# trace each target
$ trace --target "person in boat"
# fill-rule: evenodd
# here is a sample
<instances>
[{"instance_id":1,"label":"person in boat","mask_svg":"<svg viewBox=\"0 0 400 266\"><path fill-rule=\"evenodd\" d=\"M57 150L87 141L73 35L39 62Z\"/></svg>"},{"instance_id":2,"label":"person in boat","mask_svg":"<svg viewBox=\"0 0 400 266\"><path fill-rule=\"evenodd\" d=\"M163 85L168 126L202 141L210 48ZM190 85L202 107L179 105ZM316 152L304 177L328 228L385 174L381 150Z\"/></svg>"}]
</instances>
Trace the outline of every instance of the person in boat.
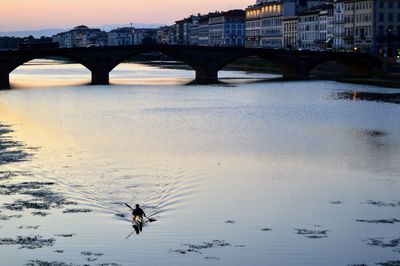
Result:
<instances>
[{"instance_id":1,"label":"person in boat","mask_svg":"<svg viewBox=\"0 0 400 266\"><path fill-rule=\"evenodd\" d=\"M148 218L143 210L140 208L139 204L136 204L136 208L132 210L133 219L137 222L137 225L140 232L142 231L143 222L143 216L147 218ZM137 220L138 216L140 218ZM136 229L137 233L139 232ZM139 222L137 221L141 221Z\"/></svg>"},{"instance_id":2,"label":"person in boat","mask_svg":"<svg viewBox=\"0 0 400 266\"><path fill-rule=\"evenodd\" d=\"M136 208L134 209L133 209L132 213L133 217L139 216L139 217L143 219L143 216L147 218L148 218L143 210L143 209L140 208L139 204L136 204Z\"/></svg>"}]
</instances>

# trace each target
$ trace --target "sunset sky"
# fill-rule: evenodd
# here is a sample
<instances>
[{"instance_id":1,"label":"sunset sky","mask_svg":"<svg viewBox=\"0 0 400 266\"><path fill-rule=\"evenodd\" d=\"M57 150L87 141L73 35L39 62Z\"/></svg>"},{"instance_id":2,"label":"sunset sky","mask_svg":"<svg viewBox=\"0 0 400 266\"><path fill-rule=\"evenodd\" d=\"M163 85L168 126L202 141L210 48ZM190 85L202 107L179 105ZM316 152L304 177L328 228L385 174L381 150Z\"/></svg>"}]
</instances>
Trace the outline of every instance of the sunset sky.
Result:
<instances>
[{"instance_id":1,"label":"sunset sky","mask_svg":"<svg viewBox=\"0 0 400 266\"><path fill-rule=\"evenodd\" d=\"M255 3L255 0L162 0L142 1L144 0L0 0L0 31L30 30L34 29L55 28L67 28L82 24L90 26L99 26L105 24L146 23L153 23L170 24L177 20L192 14L199 13L205 13L217 10L225 10L237 8L244 8L251 4Z\"/></svg>"}]
</instances>

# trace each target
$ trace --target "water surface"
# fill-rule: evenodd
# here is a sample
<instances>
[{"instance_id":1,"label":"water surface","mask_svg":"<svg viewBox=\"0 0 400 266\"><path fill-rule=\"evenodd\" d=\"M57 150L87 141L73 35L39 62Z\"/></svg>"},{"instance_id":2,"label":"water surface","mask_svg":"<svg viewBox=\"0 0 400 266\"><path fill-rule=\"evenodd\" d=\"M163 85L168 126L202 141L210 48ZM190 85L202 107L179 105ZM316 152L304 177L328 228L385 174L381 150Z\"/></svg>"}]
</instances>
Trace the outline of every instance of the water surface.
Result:
<instances>
[{"instance_id":1,"label":"water surface","mask_svg":"<svg viewBox=\"0 0 400 266\"><path fill-rule=\"evenodd\" d=\"M387 242L400 237L400 223L373 223L379 219L400 219L399 210L400 109L398 104L357 97L361 93L398 94L400 90L327 81L258 81L271 75L227 71L220 73L228 84L209 86L186 86L194 76L193 71L168 69L125 63L112 71L112 86L89 86L90 73L78 65L55 65L39 60L15 70L10 77L16 89L0 92L0 122L13 128L12 138L35 148L33 160L1 165L1 171L24 171L30 173L29 179L56 183L52 189L78 204L79 208L94 210L90 213L64 214L62 209L51 210L51 215L40 217L24 211L22 218L0 221L2 237L36 234L49 238L59 234L75 234L71 237L57 237L53 246L31 250L12 245L0 245L1 265L16 265L37 259L69 263L97 265L103 263L154 265L343 265L364 263L369 264L399 259L398 247L383 247L373 244L372 238ZM123 202L142 204L149 215L157 218L157 222L146 225L142 235L133 234L129 213ZM19 229L19 226L41 225L38 229ZM21 213L1 209L3 215ZM5 204L10 199L1 195L0 202ZM86 255L88 251L104 255Z\"/></svg>"}]
</instances>

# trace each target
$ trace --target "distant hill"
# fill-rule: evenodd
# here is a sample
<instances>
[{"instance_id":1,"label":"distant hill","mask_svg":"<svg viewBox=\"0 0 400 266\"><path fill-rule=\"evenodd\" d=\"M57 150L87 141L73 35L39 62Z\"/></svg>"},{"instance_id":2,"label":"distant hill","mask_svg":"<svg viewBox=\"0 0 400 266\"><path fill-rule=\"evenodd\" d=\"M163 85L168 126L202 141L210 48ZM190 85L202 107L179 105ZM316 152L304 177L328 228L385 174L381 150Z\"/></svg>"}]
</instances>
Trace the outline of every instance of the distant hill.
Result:
<instances>
[{"instance_id":1,"label":"distant hill","mask_svg":"<svg viewBox=\"0 0 400 266\"><path fill-rule=\"evenodd\" d=\"M128 27L132 26L130 25L132 24L105 24L99 27L99 28L105 31L110 31L117 28ZM138 28L156 28L166 25L164 24L149 24L139 23L135 23L134 22L133 27Z\"/></svg>"},{"instance_id":2,"label":"distant hill","mask_svg":"<svg viewBox=\"0 0 400 266\"><path fill-rule=\"evenodd\" d=\"M50 37L60 32L65 31L64 29L44 29L42 30L23 31L5 32L0 32L0 36L20 37L26 37L31 35L36 38L40 38L42 36Z\"/></svg>"},{"instance_id":3,"label":"distant hill","mask_svg":"<svg viewBox=\"0 0 400 266\"><path fill-rule=\"evenodd\" d=\"M0 30L0 37L3 36L26 37L31 35L36 38L39 38L43 36L50 37L58 33L70 30L71 29L42 29L40 30L33 30L21 31L5 32L1 32ZM109 31L116 28L123 27L129 27L132 25L128 24L104 24L106 25L98 26L93 26L101 29L105 31ZM132 27L139 28L156 28L164 25L162 24L151 24L135 23Z\"/></svg>"}]
</instances>

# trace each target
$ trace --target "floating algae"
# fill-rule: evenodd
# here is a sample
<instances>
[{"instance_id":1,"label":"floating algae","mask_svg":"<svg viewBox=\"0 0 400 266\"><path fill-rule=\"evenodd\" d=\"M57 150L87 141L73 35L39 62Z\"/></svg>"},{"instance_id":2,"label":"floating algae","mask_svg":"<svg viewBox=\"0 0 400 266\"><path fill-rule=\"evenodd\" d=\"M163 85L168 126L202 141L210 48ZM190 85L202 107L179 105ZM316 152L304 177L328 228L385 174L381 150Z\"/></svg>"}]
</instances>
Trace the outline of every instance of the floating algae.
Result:
<instances>
[{"instance_id":1,"label":"floating algae","mask_svg":"<svg viewBox=\"0 0 400 266\"><path fill-rule=\"evenodd\" d=\"M28 237L22 236L16 236L18 237L14 239L12 238L0 238L0 245L19 245L21 250L22 249L34 249L41 248L45 246L53 246L55 242L54 238L45 239L41 236L39 235L35 235L37 236L26 236Z\"/></svg>"},{"instance_id":2,"label":"floating algae","mask_svg":"<svg viewBox=\"0 0 400 266\"><path fill-rule=\"evenodd\" d=\"M377 263L377 265L386 266L400 266L400 261L398 260L396 261L392 261Z\"/></svg>"},{"instance_id":3,"label":"floating algae","mask_svg":"<svg viewBox=\"0 0 400 266\"><path fill-rule=\"evenodd\" d=\"M72 233L70 234L56 234L55 236L66 238L70 238L71 237L76 236L76 234Z\"/></svg>"},{"instance_id":4,"label":"floating algae","mask_svg":"<svg viewBox=\"0 0 400 266\"><path fill-rule=\"evenodd\" d=\"M31 260L25 265L28 266L75 266L75 264L72 264L63 262L53 261L51 262L39 260Z\"/></svg>"},{"instance_id":5,"label":"floating algae","mask_svg":"<svg viewBox=\"0 0 400 266\"><path fill-rule=\"evenodd\" d=\"M263 228L259 230L266 232L274 230L271 228L266 228L268 227L264 228Z\"/></svg>"},{"instance_id":6,"label":"floating algae","mask_svg":"<svg viewBox=\"0 0 400 266\"><path fill-rule=\"evenodd\" d=\"M40 226L41 225L31 226L23 225L16 228L21 229L34 229L35 230L39 228Z\"/></svg>"},{"instance_id":7,"label":"floating algae","mask_svg":"<svg viewBox=\"0 0 400 266\"><path fill-rule=\"evenodd\" d=\"M388 202L378 201L369 200L363 204L375 205L373 206L384 207L400 207L400 202Z\"/></svg>"},{"instance_id":8,"label":"floating algae","mask_svg":"<svg viewBox=\"0 0 400 266\"><path fill-rule=\"evenodd\" d=\"M400 238L389 240L391 241L386 242L384 241L380 238L371 238L366 241L368 241L368 245L373 246L379 246L384 248L389 247L399 247L400 245Z\"/></svg>"},{"instance_id":9,"label":"floating algae","mask_svg":"<svg viewBox=\"0 0 400 266\"><path fill-rule=\"evenodd\" d=\"M0 220L4 221L9 220L13 218L20 218L24 216L20 215L0 215Z\"/></svg>"},{"instance_id":10,"label":"floating algae","mask_svg":"<svg viewBox=\"0 0 400 266\"><path fill-rule=\"evenodd\" d=\"M217 247L224 247L231 246L231 244L222 240L214 240L210 242L204 242L201 244L182 244L188 248L182 249L170 250L170 252L172 252L180 254L195 253L202 254L201 250Z\"/></svg>"},{"instance_id":11,"label":"floating algae","mask_svg":"<svg viewBox=\"0 0 400 266\"><path fill-rule=\"evenodd\" d=\"M50 215L50 213L46 212L36 211L38 212L32 212L31 214L35 216L39 216L44 217L48 215Z\"/></svg>"},{"instance_id":12,"label":"floating algae","mask_svg":"<svg viewBox=\"0 0 400 266\"><path fill-rule=\"evenodd\" d=\"M28 160L32 155L22 149L26 146L20 142L11 140L11 137L7 135L12 132L9 126L1 125L0 123L0 165L5 164L19 162ZM1 172L0 179L11 177Z\"/></svg>"},{"instance_id":13,"label":"floating algae","mask_svg":"<svg viewBox=\"0 0 400 266\"><path fill-rule=\"evenodd\" d=\"M343 204L343 202L338 200L336 201L331 201L330 204L334 205L338 205Z\"/></svg>"},{"instance_id":14,"label":"floating algae","mask_svg":"<svg viewBox=\"0 0 400 266\"><path fill-rule=\"evenodd\" d=\"M91 262L96 261L97 261L98 257L102 256L105 254L103 253L97 253L88 251L85 251L81 252L81 255L85 256L87 261Z\"/></svg>"},{"instance_id":15,"label":"floating algae","mask_svg":"<svg viewBox=\"0 0 400 266\"><path fill-rule=\"evenodd\" d=\"M67 209L62 212L65 214L81 213L87 213L92 212L92 209L82 208L73 208L71 209Z\"/></svg>"},{"instance_id":16,"label":"floating algae","mask_svg":"<svg viewBox=\"0 0 400 266\"><path fill-rule=\"evenodd\" d=\"M385 219L371 220L367 220L361 219L355 220L358 222L370 223L379 224L390 224L399 223L400 221L399 219L393 218L391 219Z\"/></svg>"},{"instance_id":17,"label":"floating algae","mask_svg":"<svg viewBox=\"0 0 400 266\"><path fill-rule=\"evenodd\" d=\"M331 231L329 230L318 230L300 229L295 229L297 232L297 234L302 235L307 238L314 239L327 238L327 233Z\"/></svg>"}]
</instances>

